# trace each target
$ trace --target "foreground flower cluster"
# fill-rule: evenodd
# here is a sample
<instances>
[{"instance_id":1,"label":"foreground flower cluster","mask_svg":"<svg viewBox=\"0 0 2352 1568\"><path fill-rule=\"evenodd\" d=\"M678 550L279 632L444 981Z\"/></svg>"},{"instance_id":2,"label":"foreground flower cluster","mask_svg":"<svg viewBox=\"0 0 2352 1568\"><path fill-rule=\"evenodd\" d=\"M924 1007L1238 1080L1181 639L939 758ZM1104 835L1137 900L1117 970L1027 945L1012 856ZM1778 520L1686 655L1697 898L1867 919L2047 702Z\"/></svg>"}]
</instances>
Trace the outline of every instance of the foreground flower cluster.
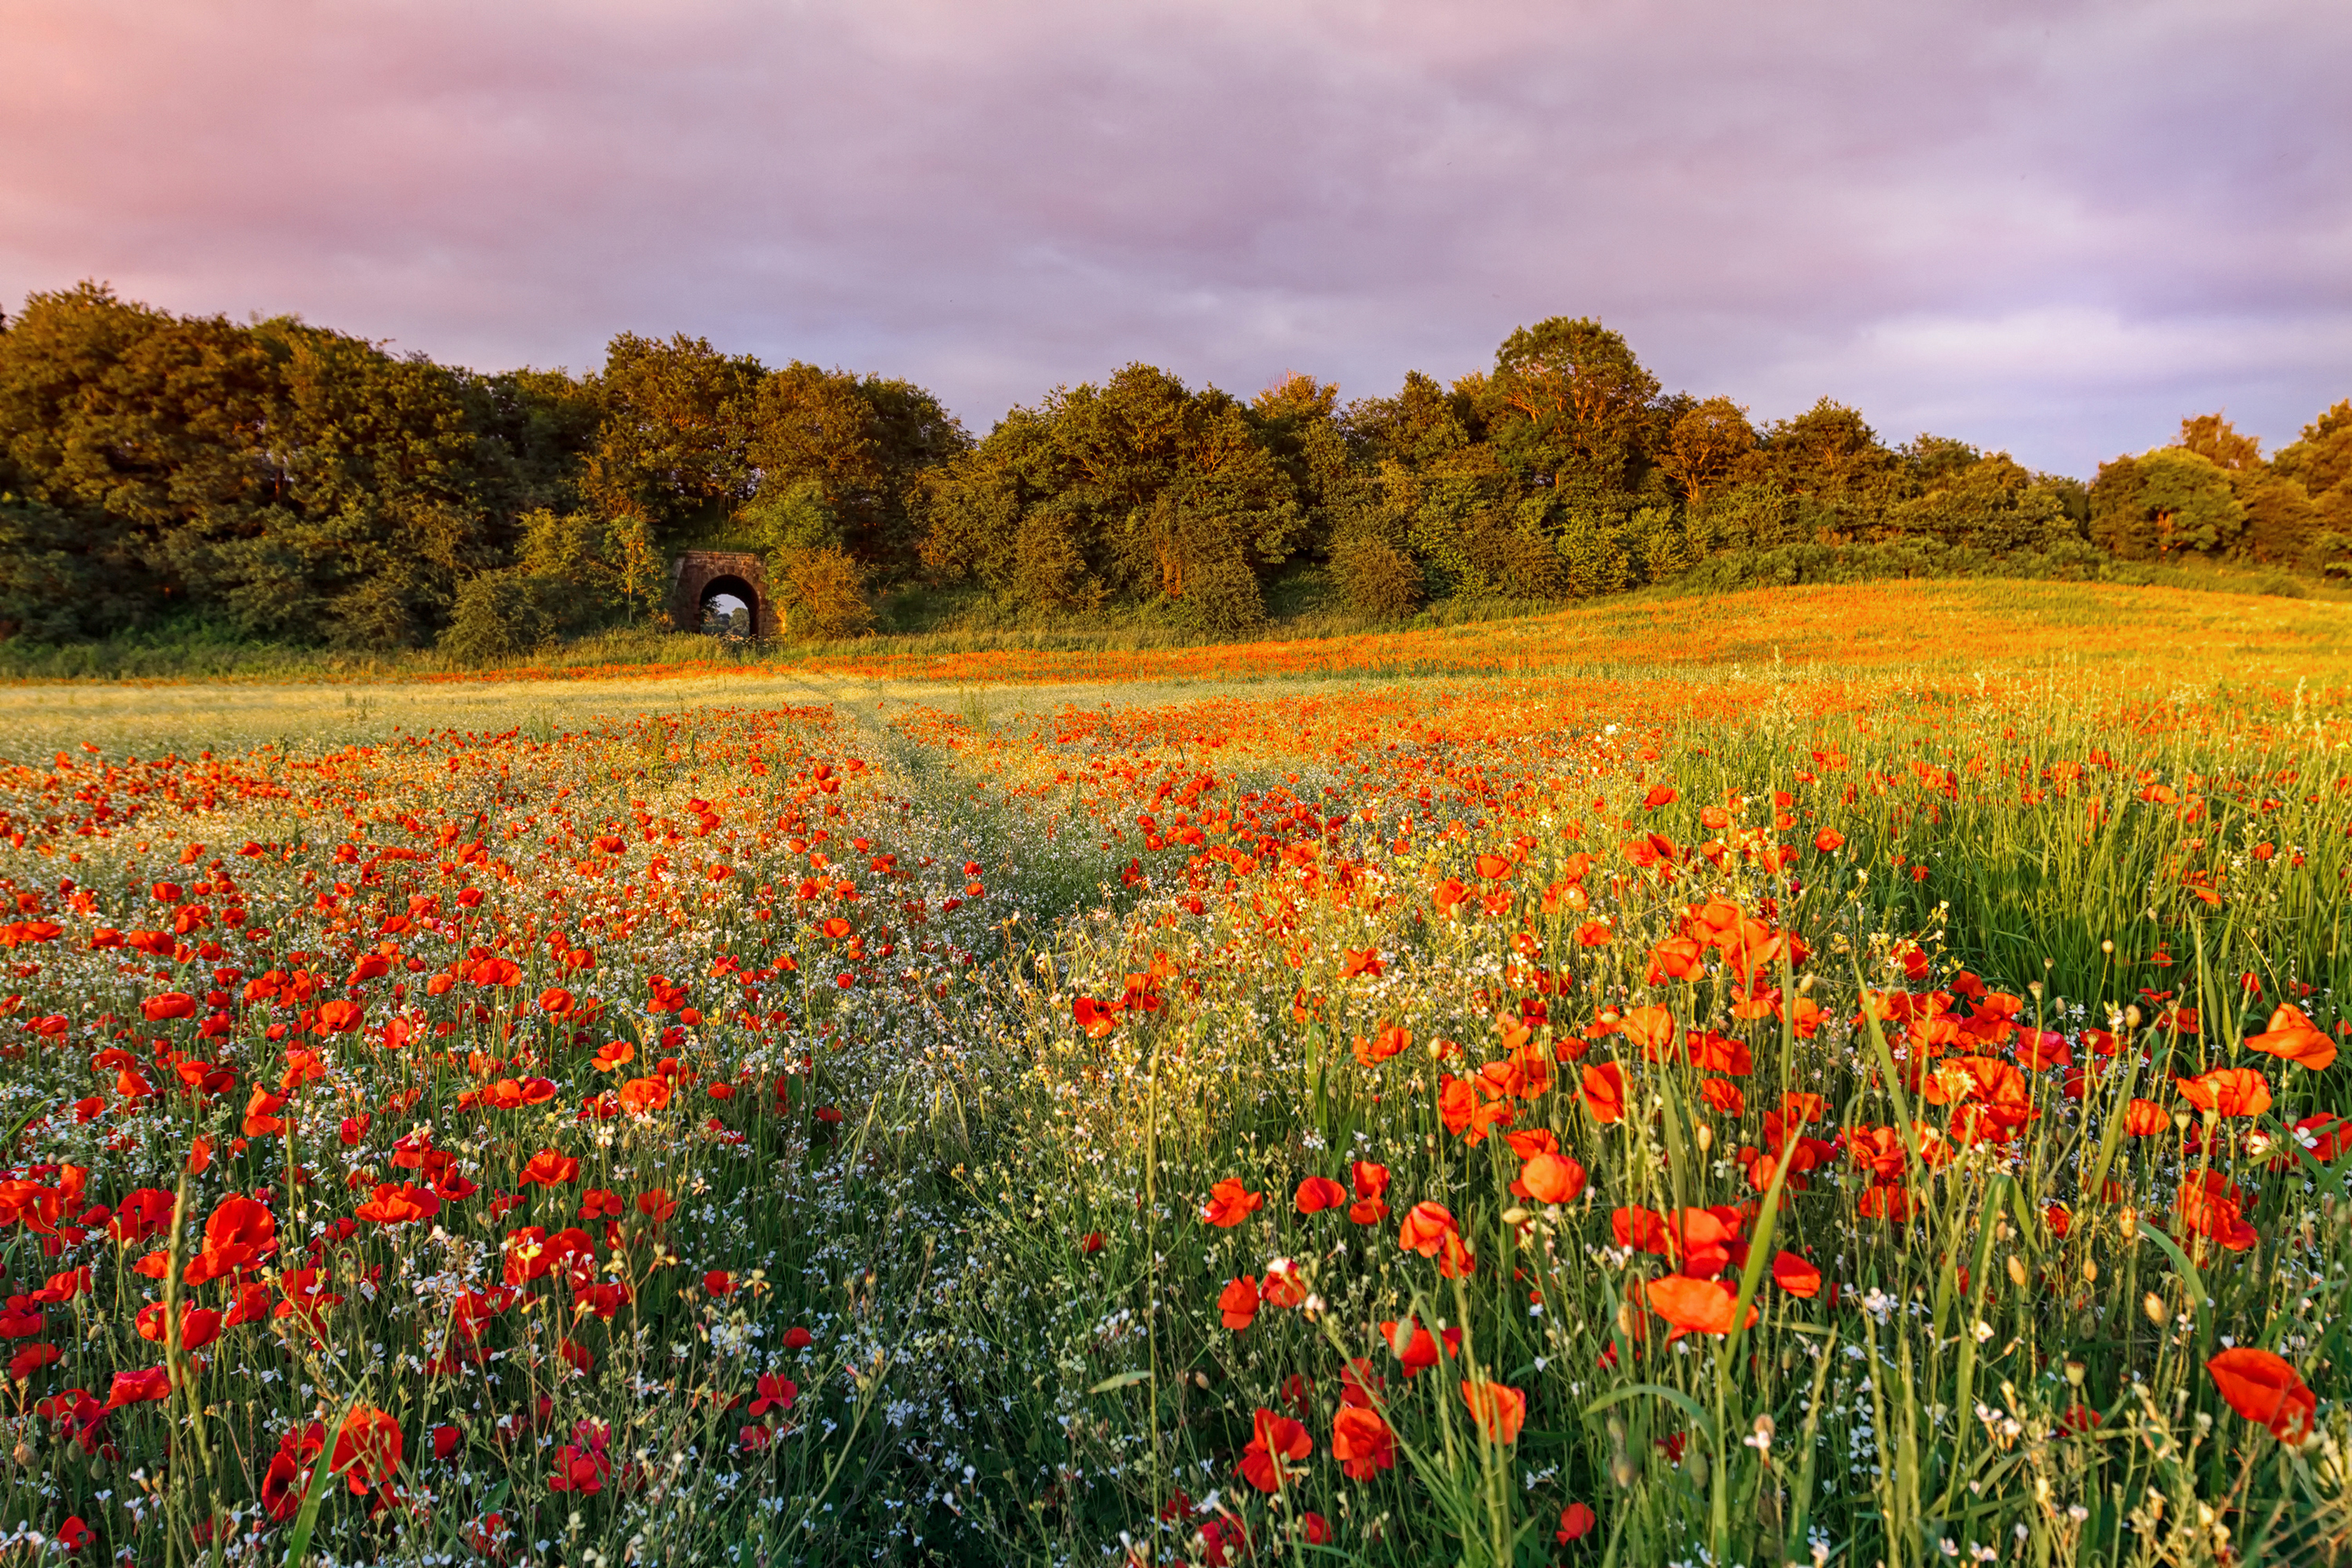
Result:
<instances>
[{"instance_id":1,"label":"foreground flower cluster","mask_svg":"<svg viewBox=\"0 0 2352 1568\"><path fill-rule=\"evenodd\" d=\"M278 1559L299 1542L345 1561L868 1558L1239 1563L1317 1548L1360 1561L2294 1561L2352 1527L2335 1363L2347 1277L2341 950L2323 912L2342 904L2352 797L2325 735L2249 714L2173 728L2030 700L1896 721L1832 699L1612 721L1589 692L1502 683L1123 707L1055 706L1009 723L933 709L708 710L548 737L437 732L328 753L138 761L69 751L5 777L8 982L0 1034L10 1543L94 1560Z\"/></svg>"}]
</instances>

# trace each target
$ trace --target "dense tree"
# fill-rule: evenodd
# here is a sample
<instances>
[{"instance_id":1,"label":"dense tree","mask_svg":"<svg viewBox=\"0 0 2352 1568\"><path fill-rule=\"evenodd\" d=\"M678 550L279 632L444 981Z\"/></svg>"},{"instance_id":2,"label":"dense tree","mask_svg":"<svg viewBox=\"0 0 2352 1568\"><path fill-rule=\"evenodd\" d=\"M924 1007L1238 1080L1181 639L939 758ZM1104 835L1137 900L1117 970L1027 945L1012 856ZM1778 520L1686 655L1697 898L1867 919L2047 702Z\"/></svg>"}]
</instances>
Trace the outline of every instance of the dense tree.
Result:
<instances>
[{"instance_id":1,"label":"dense tree","mask_svg":"<svg viewBox=\"0 0 2352 1568\"><path fill-rule=\"evenodd\" d=\"M2219 554L2233 545L2245 526L2246 512L2231 484L2230 472L2206 456L2180 447L2164 447L2136 458L2120 458L2102 466L2091 489L2093 542L2125 559L2149 560L2186 553Z\"/></svg>"},{"instance_id":2,"label":"dense tree","mask_svg":"<svg viewBox=\"0 0 2352 1568\"><path fill-rule=\"evenodd\" d=\"M1681 411L1667 428L1655 458L1659 468L1690 506L1702 506L1707 498L1738 480L1751 465L1758 438L1744 409L1728 398L1720 396L1692 404Z\"/></svg>"},{"instance_id":3,"label":"dense tree","mask_svg":"<svg viewBox=\"0 0 2352 1568\"><path fill-rule=\"evenodd\" d=\"M908 505L919 474L956 455L971 444L961 426L929 394L906 382L849 375L795 362L761 378L754 394L748 456L757 481L751 509L759 515L818 501L832 519L833 540L863 562L901 571L911 563L917 543ZM761 520L754 531L768 531L770 524Z\"/></svg>"},{"instance_id":4,"label":"dense tree","mask_svg":"<svg viewBox=\"0 0 2352 1568\"><path fill-rule=\"evenodd\" d=\"M609 514L642 516L664 542L722 527L758 488L751 446L763 368L755 358L722 354L703 339L677 335L664 342L625 332L613 339L595 383L604 412L582 482L589 500Z\"/></svg>"},{"instance_id":5,"label":"dense tree","mask_svg":"<svg viewBox=\"0 0 2352 1568\"><path fill-rule=\"evenodd\" d=\"M907 382L725 353L701 338L616 336L595 373L461 371L304 322L173 316L90 285L32 298L0 331L0 636L67 640L192 619L236 633L383 647L441 638L454 657L502 658L621 620L657 618L680 548L758 550L794 630L845 637L871 623L877 588L961 581L1024 614L1125 605L1207 631L1256 626L1273 579L1304 567L1285 592L1313 593L1318 572L1357 610L1398 617L1437 597L1580 597L1701 571L1708 581L1793 580L1850 555L1871 571L2099 571L2103 561L2204 558L2352 572L2352 403L2337 403L2272 460L2218 413L2186 419L2173 446L2105 464L2090 488L1933 435L1890 450L1857 411L1830 400L1759 430L1729 398L1664 395L1622 336L1592 319L1553 318L1511 332L1487 369L1444 383L1413 371L1393 395L1343 401L1333 384L1288 373L1247 402L1142 363L1012 410L978 442L926 391Z\"/></svg>"},{"instance_id":6,"label":"dense tree","mask_svg":"<svg viewBox=\"0 0 2352 1568\"><path fill-rule=\"evenodd\" d=\"M1306 541L1307 518L1294 477L1263 441L1243 405L1221 391L1191 392L1178 378L1155 367L1132 363L1101 384L1059 389L1035 409L1015 409L987 438L944 467L928 489L926 561L943 575L973 575L1031 610L1097 604L1114 598L1160 605L1208 630L1244 627L1264 618L1260 575L1289 561Z\"/></svg>"},{"instance_id":7,"label":"dense tree","mask_svg":"<svg viewBox=\"0 0 2352 1568\"><path fill-rule=\"evenodd\" d=\"M1593 320L1555 318L1514 331L1500 347L1486 394L1498 410L1496 437L1505 450L1554 487L1575 476L1601 490L1631 490L1645 460L1643 437L1650 426L1650 410L1661 389L1657 379L1642 366L1623 337Z\"/></svg>"}]
</instances>

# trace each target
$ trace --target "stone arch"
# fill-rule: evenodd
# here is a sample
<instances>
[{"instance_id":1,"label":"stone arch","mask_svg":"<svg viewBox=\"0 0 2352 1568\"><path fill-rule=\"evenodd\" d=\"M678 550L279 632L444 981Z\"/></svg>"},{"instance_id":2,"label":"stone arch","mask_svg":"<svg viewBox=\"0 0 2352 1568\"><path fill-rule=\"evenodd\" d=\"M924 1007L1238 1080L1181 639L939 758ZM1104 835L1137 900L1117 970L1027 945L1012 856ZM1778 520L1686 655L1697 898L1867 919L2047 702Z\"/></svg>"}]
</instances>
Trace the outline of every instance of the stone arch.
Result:
<instances>
[{"instance_id":1,"label":"stone arch","mask_svg":"<svg viewBox=\"0 0 2352 1568\"><path fill-rule=\"evenodd\" d=\"M751 606L754 636L774 637L782 630L761 556L742 552L689 551L681 555L673 565L674 585L669 616L676 630L698 631L702 625L704 606L710 598L723 592L742 599Z\"/></svg>"}]
</instances>

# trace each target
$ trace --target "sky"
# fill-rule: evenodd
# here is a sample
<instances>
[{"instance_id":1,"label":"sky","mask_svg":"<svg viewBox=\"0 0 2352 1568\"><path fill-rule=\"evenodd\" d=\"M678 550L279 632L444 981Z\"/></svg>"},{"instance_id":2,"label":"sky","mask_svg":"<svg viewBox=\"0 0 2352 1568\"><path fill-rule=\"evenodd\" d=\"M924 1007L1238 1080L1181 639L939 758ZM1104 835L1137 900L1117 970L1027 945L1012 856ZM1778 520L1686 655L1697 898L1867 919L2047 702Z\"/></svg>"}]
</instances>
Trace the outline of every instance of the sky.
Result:
<instances>
[{"instance_id":1,"label":"sky","mask_svg":"<svg viewBox=\"0 0 2352 1568\"><path fill-rule=\"evenodd\" d=\"M724 350L908 378L936 391L977 435L1012 405L1142 360L1245 395L1300 370L1359 396L1391 394L1410 368L1447 378L1485 367L1513 328L1551 316L1595 316L1621 332L1669 389L1733 396L1761 424L1833 396L1894 442L1930 430L2074 475L2171 438L2182 416L2221 408L2272 451L2352 387L2352 6L2342 0L1551 0L1551 4L826 0L0 0L0 306L87 279L184 314L292 315L471 367L595 366L614 332L703 335Z\"/></svg>"}]
</instances>

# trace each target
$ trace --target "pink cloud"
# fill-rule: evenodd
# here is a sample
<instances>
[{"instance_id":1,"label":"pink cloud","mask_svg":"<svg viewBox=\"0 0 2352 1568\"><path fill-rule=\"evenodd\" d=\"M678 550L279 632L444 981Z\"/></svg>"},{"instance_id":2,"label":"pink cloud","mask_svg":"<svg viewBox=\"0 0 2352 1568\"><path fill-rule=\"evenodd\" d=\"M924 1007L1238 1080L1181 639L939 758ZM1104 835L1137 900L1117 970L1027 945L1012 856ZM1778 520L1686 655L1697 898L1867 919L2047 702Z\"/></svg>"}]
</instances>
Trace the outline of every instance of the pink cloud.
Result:
<instances>
[{"instance_id":1,"label":"pink cloud","mask_svg":"<svg viewBox=\"0 0 2352 1568\"><path fill-rule=\"evenodd\" d=\"M1896 438L1928 426L2072 470L2164 438L2180 414L2222 404L2274 442L2339 395L2352 293L2352 102L2330 74L2352 45L2352 11L2321 1L1907 7L1847 3L1527 5L722 4L0 4L0 298L95 277L174 310L299 313L471 364L593 363L614 331L704 332L726 346L914 376L982 428L1009 403L1141 357L1245 392L1294 367L1382 393L1412 366L1448 375L1484 363L1511 326L1552 313L1598 314L1625 332L1669 384L1733 394L1767 418L1838 395Z\"/></svg>"}]
</instances>

